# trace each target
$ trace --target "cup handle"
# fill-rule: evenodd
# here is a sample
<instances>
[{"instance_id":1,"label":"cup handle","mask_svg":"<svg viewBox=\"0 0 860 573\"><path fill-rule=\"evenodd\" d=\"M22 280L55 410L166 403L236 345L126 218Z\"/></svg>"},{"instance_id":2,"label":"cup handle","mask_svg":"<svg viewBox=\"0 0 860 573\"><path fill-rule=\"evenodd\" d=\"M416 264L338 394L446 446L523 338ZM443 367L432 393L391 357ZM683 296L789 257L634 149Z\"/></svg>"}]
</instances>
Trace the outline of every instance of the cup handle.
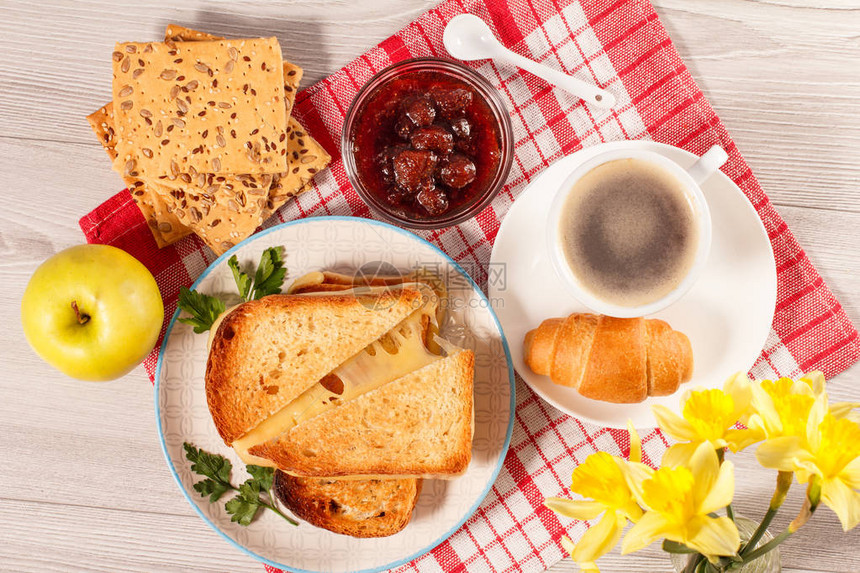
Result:
<instances>
[{"instance_id":1,"label":"cup handle","mask_svg":"<svg viewBox=\"0 0 860 573\"><path fill-rule=\"evenodd\" d=\"M694 165L687 169L687 173L693 178L697 185L700 185L721 167L728 160L728 156L724 149L718 145L714 145L703 155L698 160Z\"/></svg>"}]
</instances>

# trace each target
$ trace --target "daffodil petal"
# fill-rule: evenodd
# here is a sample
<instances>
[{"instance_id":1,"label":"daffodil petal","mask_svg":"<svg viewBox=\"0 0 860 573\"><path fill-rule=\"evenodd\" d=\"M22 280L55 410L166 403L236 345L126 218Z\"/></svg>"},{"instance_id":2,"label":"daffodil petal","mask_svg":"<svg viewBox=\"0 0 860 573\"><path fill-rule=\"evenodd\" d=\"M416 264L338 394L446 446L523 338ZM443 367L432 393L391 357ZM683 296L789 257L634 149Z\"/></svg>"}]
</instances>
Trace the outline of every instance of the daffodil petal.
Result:
<instances>
[{"instance_id":1,"label":"daffodil petal","mask_svg":"<svg viewBox=\"0 0 860 573\"><path fill-rule=\"evenodd\" d=\"M723 389L726 394L730 395L734 403L734 406L740 418L748 409L752 399L751 382L744 372L739 372L725 380Z\"/></svg>"},{"instance_id":2,"label":"daffodil petal","mask_svg":"<svg viewBox=\"0 0 860 573\"><path fill-rule=\"evenodd\" d=\"M807 440L812 451L817 451L820 444L821 434L820 427L828 411L827 393L823 392L817 396L810 410L806 428Z\"/></svg>"},{"instance_id":3,"label":"daffodil petal","mask_svg":"<svg viewBox=\"0 0 860 573\"><path fill-rule=\"evenodd\" d=\"M639 550L647 546L662 536L672 527L660 513L650 511L645 513L635 525L627 532L622 542L622 554L625 555Z\"/></svg>"},{"instance_id":4,"label":"daffodil petal","mask_svg":"<svg viewBox=\"0 0 860 573\"><path fill-rule=\"evenodd\" d=\"M575 544L570 538L566 536L562 536L560 541L563 548L566 551L572 556L572 554L575 548Z\"/></svg>"},{"instance_id":5,"label":"daffodil petal","mask_svg":"<svg viewBox=\"0 0 860 573\"><path fill-rule=\"evenodd\" d=\"M732 501L735 488L735 484L733 466L732 462L727 460L720 466L716 481L713 484L699 508L699 513L706 514L716 511L729 505Z\"/></svg>"},{"instance_id":6,"label":"daffodil petal","mask_svg":"<svg viewBox=\"0 0 860 573\"><path fill-rule=\"evenodd\" d=\"M627 462L621 458L611 455L606 452L597 452L588 456L585 461L573 470L570 489L585 498L598 501L607 507L621 507L629 501L629 493L627 489L623 466Z\"/></svg>"},{"instance_id":7,"label":"daffodil petal","mask_svg":"<svg viewBox=\"0 0 860 573\"><path fill-rule=\"evenodd\" d=\"M699 442L683 442L672 445L664 454L661 463L662 467L675 467L681 465L686 465L697 449Z\"/></svg>"},{"instance_id":8,"label":"daffodil petal","mask_svg":"<svg viewBox=\"0 0 860 573\"><path fill-rule=\"evenodd\" d=\"M581 573L601 573L595 562L590 562L578 563Z\"/></svg>"},{"instance_id":9,"label":"daffodil petal","mask_svg":"<svg viewBox=\"0 0 860 573\"><path fill-rule=\"evenodd\" d=\"M777 469L783 471L794 471L797 467L799 458L804 454L800 444L800 438L793 436L787 437L780 437L767 440L760 445L756 451L756 457L759 463L766 468Z\"/></svg>"},{"instance_id":10,"label":"daffodil petal","mask_svg":"<svg viewBox=\"0 0 860 573\"><path fill-rule=\"evenodd\" d=\"M763 440L767 436L766 429L766 425L762 417L758 413L754 413L749 416L745 423L748 428L760 434Z\"/></svg>"},{"instance_id":11,"label":"daffodil petal","mask_svg":"<svg viewBox=\"0 0 860 573\"><path fill-rule=\"evenodd\" d=\"M808 483L811 477L818 474L818 470L814 463L808 462L801 462L795 472L795 477L800 484L804 484Z\"/></svg>"},{"instance_id":12,"label":"daffodil petal","mask_svg":"<svg viewBox=\"0 0 860 573\"><path fill-rule=\"evenodd\" d=\"M642 446L641 439L633 424L632 420L628 420L627 425L630 441L630 450L628 459L632 462L641 462L642 458Z\"/></svg>"},{"instance_id":13,"label":"daffodil petal","mask_svg":"<svg viewBox=\"0 0 860 573\"><path fill-rule=\"evenodd\" d=\"M654 475L654 470L648 466L640 463L629 462L623 465L625 479L628 486L636 501L644 507L646 505L643 499L643 492L642 485L644 480L648 479Z\"/></svg>"},{"instance_id":14,"label":"daffodil petal","mask_svg":"<svg viewBox=\"0 0 860 573\"><path fill-rule=\"evenodd\" d=\"M734 555L737 551L740 544L739 534L736 525L727 517L710 518L705 516L696 518L697 523L691 523L690 527L695 530L685 543L689 547L707 556L719 556Z\"/></svg>"},{"instance_id":15,"label":"daffodil petal","mask_svg":"<svg viewBox=\"0 0 860 573\"><path fill-rule=\"evenodd\" d=\"M789 384L789 392L795 394L800 394L814 397L820 394L823 389L823 385L818 389L820 390L816 392L811 382L807 382L803 377L796 380L792 380L788 378L783 379Z\"/></svg>"},{"instance_id":16,"label":"daffodil petal","mask_svg":"<svg viewBox=\"0 0 860 573\"><path fill-rule=\"evenodd\" d=\"M765 435L757 428L750 428L746 429L729 429L726 433L726 440L732 452L736 453L751 445L764 439Z\"/></svg>"},{"instance_id":17,"label":"daffodil petal","mask_svg":"<svg viewBox=\"0 0 860 573\"><path fill-rule=\"evenodd\" d=\"M652 405L652 411L657 421L658 425L665 433L678 440L683 441L688 441L693 440L697 437L694 429L689 422L666 407L661 405Z\"/></svg>"},{"instance_id":18,"label":"daffodil petal","mask_svg":"<svg viewBox=\"0 0 860 573\"><path fill-rule=\"evenodd\" d=\"M816 395L821 393L825 386L825 377L821 371L811 371L800 378L799 380L807 382Z\"/></svg>"},{"instance_id":19,"label":"daffodil petal","mask_svg":"<svg viewBox=\"0 0 860 573\"><path fill-rule=\"evenodd\" d=\"M631 500L625 507L617 509L631 521L631 522L636 523L640 519L644 512L635 500Z\"/></svg>"},{"instance_id":20,"label":"daffodil petal","mask_svg":"<svg viewBox=\"0 0 860 573\"><path fill-rule=\"evenodd\" d=\"M860 402L836 402L830 404L829 413L837 418L842 418L850 415L854 409L860 407Z\"/></svg>"},{"instance_id":21,"label":"daffodil petal","mask_svg":"<svg viewBox=\"0 0 860 573\"><path fill-rule=\"evenodd\" d=\"M860 524L860 492L855 491L839 479L823 479L821 495L822 502L829 507L835 512L841 523L844 531L846 532Z\"/></svg>"},{"instance_id":22,"label":"daffodil petal","mask_svg":"<svg viewBox=\"0 0 860 573\"><path fill-rule=\"evenodd\" d=\"M751 405L756 415L751 417L750 422L752 422L752 418L755 417L760 424L763 430L769 435L777 434L782 431L782 424L778 413L772 399L768 393L761 387L761 383L752 385L752 400Z\"/></svg>"},{"instance_id":23,"label":"daffodil petal","mask_svg":"<svg viewBox=\"0 0 860 573\"><path fill-rule=\"evenodd\" d=\"M688 466L693 475L694 480L693 485L694 499L700 501L705 499L715 482L719 471L720 464L716 453L711 444L704 442L698 446L688 462Z\"/></svg>"},{"instance_id":24,"label":"daffodil petal","mask_svg":"<svg viewBox=\"0 0 860 573\"><path fill-rule=\"evenodd\" d=\"M613 512L607 512L599 522L588 529L576 545L571 555L573 559L579 563L584 562L592 562L612 549L619 541L623 528L626 523L626 518L620 517Z\"/></svg>"},{"instance_id":25,"label":"daffodil petal","mask_svg":"<svg viewBox=\"0 0 860 573\"><path fill-rule=\"evenodd\" d=\"M586 500L572 500L554 497L545 499L544 505L556 513L573 519L582 520L589 520L594 518L607 509L604 505L596 501Z\"/></svg>"},{"instance_id":26,"label":"daffodil petal","mask_svg":"<svg viewBox=\"0 0 860 573\"><path fill-rule=\"evenodd\" d=\"M860 457L857 457L846 465L838 477L852 489L860 489Z\"/></svg>"}]
</instances>

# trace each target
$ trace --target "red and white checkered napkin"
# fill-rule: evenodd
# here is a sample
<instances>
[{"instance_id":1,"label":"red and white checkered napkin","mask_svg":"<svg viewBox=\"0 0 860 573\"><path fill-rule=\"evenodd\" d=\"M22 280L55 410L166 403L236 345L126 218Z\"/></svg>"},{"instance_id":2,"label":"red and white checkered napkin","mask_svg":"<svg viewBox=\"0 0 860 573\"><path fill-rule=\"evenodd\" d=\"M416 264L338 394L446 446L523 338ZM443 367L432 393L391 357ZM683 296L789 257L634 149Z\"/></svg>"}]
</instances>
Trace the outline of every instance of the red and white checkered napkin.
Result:
<instances>
[{"instance_id":1,"label":"red and white checkered napkin","mask_svg":"<svg viewBox=\"0 0 860 573\"><path fill-rule=\"evenodd\" d=\"M521 190L550 163L587 145L622 139L652 139L700 154L717 142L731 155L724 171L741 187L761 217L773 245L778 273L778 298L772 333L751 374L757 377L791 376L820 368L829 379L860 358L859 335L759 185L726 130L685 67L651 5L644 0L447 0L343 69L299 94L295 114L334 157L331 168L317 176L315 188L282 208L268 225L307 216L336 215L373 216L349 184L337 146L345 112L358 89L381 69L394 62L415 56L448 56L442 45L443 26L455 15L470 11L487 21L503 43L519 53L611 90L619 100L614 111L591 110L573 97L516 68L487 62L470 64L502 92L512 114L517 154L506 189L476 218L453 228L421 234L474 272L476 282L484 284L492 244L502 219ZM511 447L497 481L477 513L454 535L426 555L401 567L397 571L534 571L546 569L564 556L558 541L564 533L578 540L588 524L563 522L541 504L544 498L565 492L574 466L596 450L627 454L629 442L626 432L592 426L563 414L540 400L518 379L516 421ZM79 222L89 242L113 244L135 255L153 271L164 297L168 318L174 312L179 285L189 285L215 257L195 236L159 251L128 192L122 191ZM659 462L667 440L656 430L644 437L646 461ZM154 351L144 364L152 377L157 356Z\"/></svg>"}]
</instances>

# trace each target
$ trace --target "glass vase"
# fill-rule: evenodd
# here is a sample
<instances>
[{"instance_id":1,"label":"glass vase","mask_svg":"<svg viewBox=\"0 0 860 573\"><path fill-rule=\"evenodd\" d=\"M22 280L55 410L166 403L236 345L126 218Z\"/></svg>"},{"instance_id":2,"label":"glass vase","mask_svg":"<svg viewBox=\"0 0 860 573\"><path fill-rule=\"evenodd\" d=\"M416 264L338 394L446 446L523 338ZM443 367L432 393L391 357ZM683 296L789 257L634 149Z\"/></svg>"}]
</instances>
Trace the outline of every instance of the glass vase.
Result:
<instances>
[{"instance_id":1,"label":"glass vase","mask_svg":"<svg viewBox=\"0 0 860 573\"><path fill-rule=\"evenodd\" d=\"M781 573L780 549L776 548L737 569L731 571L738 573ZM745 517L736 515L735 520L742 543L747 543L759 524ZM672 554L671 559L675 571L679 573L684 572L689 560L695 555L683 554ZM770 541L773 537L769 531L765 532L755 547L759 547Z\"/></svg>"}]
</instances>

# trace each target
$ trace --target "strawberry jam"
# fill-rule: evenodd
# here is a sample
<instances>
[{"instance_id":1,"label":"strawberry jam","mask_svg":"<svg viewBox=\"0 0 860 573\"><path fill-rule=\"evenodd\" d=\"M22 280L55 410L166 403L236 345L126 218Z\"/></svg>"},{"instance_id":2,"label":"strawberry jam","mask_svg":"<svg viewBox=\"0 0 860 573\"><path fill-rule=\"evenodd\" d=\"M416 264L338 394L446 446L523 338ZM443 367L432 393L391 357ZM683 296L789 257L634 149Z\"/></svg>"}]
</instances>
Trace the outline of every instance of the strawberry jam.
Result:
<instances>
[{"instance_id":1,"label":"strawberry jam","mask_svg":"<svg viewBox=\"0 0 860 573\"><path fill-rule=\"evenodd\" d=\"M377 88L358 112L351 140L357 173L362 184L377 200L402 217L414 220L435 218L473 203L482 197L494 180L499 169L502 155L502 133L492 110L481 94L464 81L440 71L410 71L393 78Z\"/></svg>"}]
</instances>

